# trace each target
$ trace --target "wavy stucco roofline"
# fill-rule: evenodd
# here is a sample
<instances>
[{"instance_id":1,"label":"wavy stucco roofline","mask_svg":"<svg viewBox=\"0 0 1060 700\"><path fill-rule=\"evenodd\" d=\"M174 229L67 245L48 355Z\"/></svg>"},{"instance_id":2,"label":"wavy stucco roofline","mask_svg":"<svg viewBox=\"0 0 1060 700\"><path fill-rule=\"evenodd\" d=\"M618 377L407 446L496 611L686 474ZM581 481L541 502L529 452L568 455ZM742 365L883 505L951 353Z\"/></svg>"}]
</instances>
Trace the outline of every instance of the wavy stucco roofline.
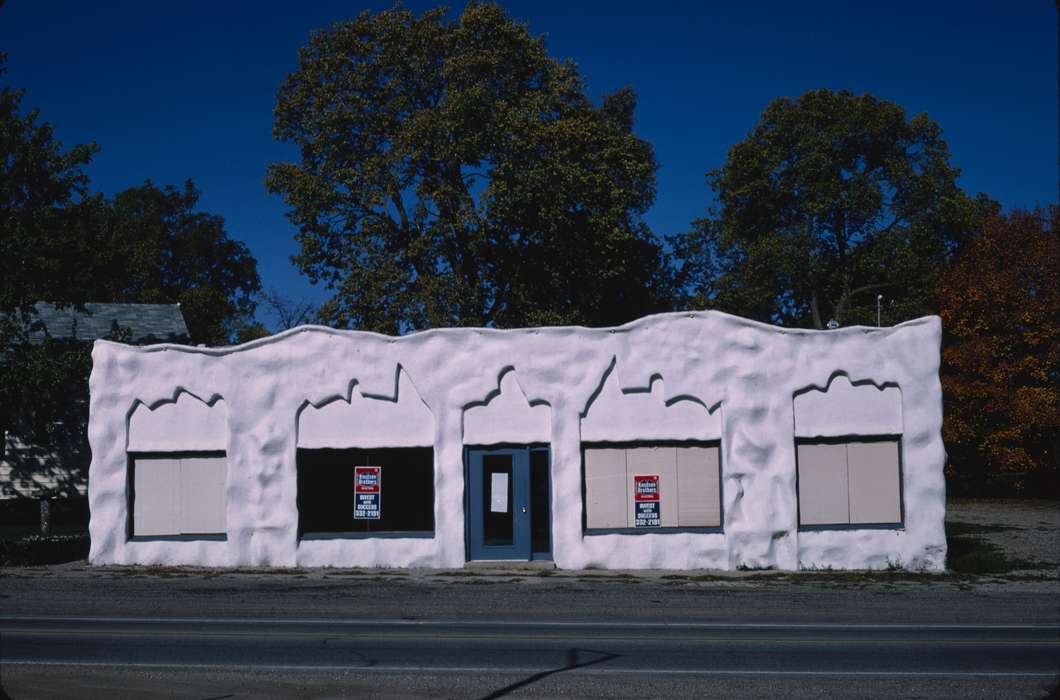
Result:
<instances>
[{"instance_id":1,"label":"wavy stucco roofline","mask_svg":"<svg viewBox=\"0 0 1060 700\"><path fill-rule=\"evenodd\" d=\"M811 335L825 333L838 335L865 334L888 334L901 329L928 324L941 324L941 319L935 315L921 317L890 326L877 327L856 325L829 330L790 328L762 322L714 310L659 313L643 317L618 326L596 327L575 325L567 326L548 326L499 329L484 327L449 327L420 330L399 337L370 331L341 329L315 324L304 324L275 334L236 345L208 347L173 343L161 343L137 346L104 339L95 340L95 345L110 345L128 348L141 352L154 352L168 350L216 355L236 353L280 342L304 333L320 333L339 336L366 337L393 342L398 342L437 335L460 334L480 334L484 335L503 334L550 333L568 334L574 331L590 334L605 334L626 333L658 321L682 318L691 319L717 317L737 325L776 333L780 335Z\"/></svg>"}]
</instances>

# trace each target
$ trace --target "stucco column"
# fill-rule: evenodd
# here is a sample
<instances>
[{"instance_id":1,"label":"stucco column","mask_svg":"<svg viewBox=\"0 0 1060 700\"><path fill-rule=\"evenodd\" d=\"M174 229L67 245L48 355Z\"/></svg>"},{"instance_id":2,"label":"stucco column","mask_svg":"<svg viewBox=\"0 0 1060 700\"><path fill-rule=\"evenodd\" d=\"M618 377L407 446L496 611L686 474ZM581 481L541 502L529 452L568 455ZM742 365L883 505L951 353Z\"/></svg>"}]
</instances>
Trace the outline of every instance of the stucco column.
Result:
<instances>
[{"instance_id":1,"label":"stucco column","mask_svg":"<svg viewBox=\"0 0 1060 700\"><path fill-rule=\"evenodd\" d=\"M580 436L580 411L569 401L557 400L552 407L551 435L552 523L552 552L554 560L558 568L581 568L582 515L581 451Z\"/></svg>"},{"instance_id":2,"label":"stucco column","mask_svg":"<svg viewBox=\"0 0 1060 700\"><path fill-rule=\"evenodd\" d=\"M774 396L754 385L769 380L761 374L752 374L738 380L752 385L733 393L734 397L724 405L722 414L723 436L722 442L725 503L725 533L729 554L730 568L774 568L790 570L798 568L797 523L797 498L795 484L795 452L792 438L793 411L791 397Z\"/></svg>"},{"instance_id":3,"label":"stucco column","mask_svg":"<svg viewBox=\"0 0 1060 700\"><path fill-rule=\"evenodd\" d=\"M298 512L297 508L296 425L298 408L294 399L288 400L265 382L233 382L236 389L225 397L228 407L228 440L227 532L229 547L237 565L256 566L296 566Z\"/></svg>"},{"instance_id":4,"label":"stucco column","mask_svg":"<svg viewBox=\"0 0 1060 700\"><path fill-rule=\"evenodd\" d=\"M440 405L435 411L435 448L434 453L435 475L435 534L437 567L462 568L466 561L465 526L466 522L464 504L465 486L463 456L462 419L463 409L459 406Z\"/></svg>"}]
</instances>

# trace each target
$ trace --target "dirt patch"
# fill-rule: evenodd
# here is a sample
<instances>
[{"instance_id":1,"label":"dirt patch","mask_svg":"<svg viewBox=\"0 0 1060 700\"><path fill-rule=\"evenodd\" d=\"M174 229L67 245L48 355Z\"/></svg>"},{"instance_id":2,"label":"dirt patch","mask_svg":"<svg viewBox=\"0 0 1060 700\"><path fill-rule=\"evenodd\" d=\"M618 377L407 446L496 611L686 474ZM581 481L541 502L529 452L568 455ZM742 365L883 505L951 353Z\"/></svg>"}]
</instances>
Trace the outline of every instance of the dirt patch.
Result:
<instances>
[{"instance_id":1,"label":"dirt patch","mask_svg":"<svg viewBox=\"0 0 1060 700\"><path fill-rule=\"evenodd\" d=\"M947 504L946 532L948 549L947 566L953 573L992 575L1056 577L1060 574L1060 502L1043 500L975 499L951 499Z\"/></svg>"}]
</instances>

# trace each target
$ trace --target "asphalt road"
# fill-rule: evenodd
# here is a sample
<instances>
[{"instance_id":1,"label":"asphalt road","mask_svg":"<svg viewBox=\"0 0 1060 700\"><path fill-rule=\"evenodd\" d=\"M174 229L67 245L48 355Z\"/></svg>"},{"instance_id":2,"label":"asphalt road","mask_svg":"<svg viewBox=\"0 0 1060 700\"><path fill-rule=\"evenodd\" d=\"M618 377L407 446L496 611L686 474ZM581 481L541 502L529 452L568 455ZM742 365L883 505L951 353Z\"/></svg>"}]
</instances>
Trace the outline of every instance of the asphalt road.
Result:
<instances>
[{"instance_id":1,"label":"asphalt road","mask_svg":"<svg viewBox=\"0 0 1060 700\"><path fill-rule=\"evenodd\" d=\"M0 698L99 698L122 697L234 698L340 697L628 697L816 698L971 697L1044 698L1054 691L1060 662L1060 587L1051 579L1027 582L843 576L700 579L665 574L490 572L237 572L57 567L0 571Z\"/></svg>"},{"instance_id":2,"label":"asphalt road","mask_svg":"<svg viewBox=\"0 0 1060 700\"><path fill-rule=\"evenodd\" d=\"M716 684L727 678L791 681L848 679L854 684L881 680L974 682L998 689L1027 684L1043 688L1056 677L1060 647L1060 625L751 624L580 622L351 620L75 617L34 617L0 616L0 649L5 667L32 671L54 666L78 678L96 671L147 670L198 672L285 673L303 677L317 673L351 673L385 682L417 675L452 675L494 677L496 686L483 697L501 697L555 676L619 690L629 682L664 679L681 680L690 696L700 680Z\"/></svg>"},{"instance_id":3,"label":"asphalt road","mask_svg":"<svg viewBox=\"0 0 1060 700\"><path fill-rule=\"evenodd\" d=\"M473 621L168 619L100 617L38 618L0 616L3 662L12 664L195 668L288 669L297 671L348 669L377 672L519 672L576 671L595 674L798 675L852 676L863 675L1010 677L1054 677L1060 652L1060 627L1045 625L835 625L654 623Z\"/></svg>"}]
</instances>

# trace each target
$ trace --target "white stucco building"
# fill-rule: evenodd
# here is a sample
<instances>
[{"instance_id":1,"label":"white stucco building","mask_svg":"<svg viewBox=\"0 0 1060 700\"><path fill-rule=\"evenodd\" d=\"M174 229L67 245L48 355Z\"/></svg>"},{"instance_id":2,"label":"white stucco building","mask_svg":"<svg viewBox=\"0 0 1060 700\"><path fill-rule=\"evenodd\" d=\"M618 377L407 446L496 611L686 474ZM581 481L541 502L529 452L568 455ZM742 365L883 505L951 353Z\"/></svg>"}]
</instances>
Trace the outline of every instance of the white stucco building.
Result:
<instances>
[{"instance_id":1,"label":"white stucco building","mask_svg":"<svg viewBox=\"0 0 1060 700\"><path fill-rule=\"evenodd\" d=\"M945 560L942 401L938 373L941 323L932 316L888 328L851 327L833 331L786 330L712 311L651 316L618 328L442 329L398 337L306 326L237 347L133 346L98 340L93 351L90 430L91 562L233 566L335 566L456 567L481 559L553 559L558 567L711 569L762 568L943 568Z\"/></svg>"}]
</instances>

